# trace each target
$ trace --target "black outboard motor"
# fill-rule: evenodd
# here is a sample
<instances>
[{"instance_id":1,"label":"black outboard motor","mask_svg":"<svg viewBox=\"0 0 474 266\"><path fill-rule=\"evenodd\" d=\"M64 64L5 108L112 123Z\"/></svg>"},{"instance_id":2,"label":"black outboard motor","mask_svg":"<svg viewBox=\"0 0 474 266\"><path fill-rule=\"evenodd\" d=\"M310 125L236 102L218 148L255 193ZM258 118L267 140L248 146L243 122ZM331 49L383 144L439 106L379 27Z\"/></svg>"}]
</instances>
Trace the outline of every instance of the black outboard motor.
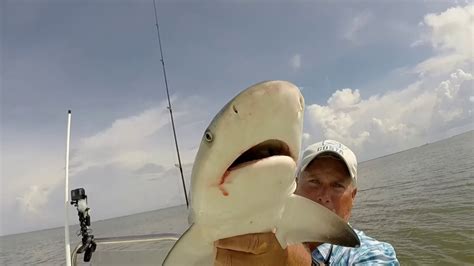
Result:
<instances>
[{"instance_id":1,"label":"black outboard motor","mask_svg":"<svg viewBox=\"0 0 474 266\"><path fill-rule=\"evenodd\" d=\"M83 188L79 188L71 191L71 205L75 206L78 212L79 219L80 225L80 232L78 232L78 236L82 236L82 245L77 251L78 254L85 252L84 255L84 262L89 262L92 256L92 254L96 249L96 245L93 234L89 234L93 231L89 229L90 223L90 217L89 212L90 208L88 208L87 203L87 196Z\"/></svg>"}]
</instances>

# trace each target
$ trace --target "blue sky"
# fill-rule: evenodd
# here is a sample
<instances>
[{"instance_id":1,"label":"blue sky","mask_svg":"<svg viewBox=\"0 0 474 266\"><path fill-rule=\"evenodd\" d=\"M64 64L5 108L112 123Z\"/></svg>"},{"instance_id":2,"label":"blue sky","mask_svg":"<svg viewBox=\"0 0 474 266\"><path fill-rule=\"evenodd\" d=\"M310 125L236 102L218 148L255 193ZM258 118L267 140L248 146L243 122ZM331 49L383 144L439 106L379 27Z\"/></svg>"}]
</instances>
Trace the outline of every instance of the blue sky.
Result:
<instances>
[{"instance_id":1,"label":"blue sky","mask_svg":"<svg viewBox=\"0 0 474 266\"><path fill-rule=\"evenodd\" d=\"M157 1L164 53L178 136L187 178L203 131L217 111L240 90L263 80L278 79L291 81L301 88L306 101L304 145L323 138L338 139L353 148L360 160L366 160L447 137L473 129L473 72L472 39L474 8L469 2L429 1L292 1L259 1L252 3L245 1ZM152 1L2 1L1 6L1 227L0 234L8 234L62 225L63 212L63 185L67 109L73 111L71 170L71 187L85 187L93 204L95 220L183 204L178 170L174 166L176 158L168 114L154 18Z\"/></svg>"}]
</instances>

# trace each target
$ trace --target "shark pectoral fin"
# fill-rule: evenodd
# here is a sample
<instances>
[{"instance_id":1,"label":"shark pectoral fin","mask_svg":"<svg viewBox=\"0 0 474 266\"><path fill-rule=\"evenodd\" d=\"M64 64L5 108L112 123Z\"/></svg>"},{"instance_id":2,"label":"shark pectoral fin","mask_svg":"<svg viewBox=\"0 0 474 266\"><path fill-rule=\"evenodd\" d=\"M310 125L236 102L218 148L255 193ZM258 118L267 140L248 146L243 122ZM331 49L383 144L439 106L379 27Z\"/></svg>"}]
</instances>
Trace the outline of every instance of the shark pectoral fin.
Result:
<instances>
[{"instance_id":1,"label":"shark pectoral fin","mask_svg":"<svg viewBox=\"0 0 474 266\"><path fill-rule=\"evenodd\" d=\"M213 265L215 258L215 249L212 242L205 242L206 237L203 237L203 232L200 227L193 224L180 238L175 244L168 254L163 263L164 266L199 265Z\"/></svg>"},{"instance_id":2,"label":"shark pectoral fin","mask_svg":"<svg viewBox=\"0 0 474 266\"><path fill-rule=\"evenodd\" d=\"M329 243L351 247L355 247L360 245L360 241L357 235L349 225L337 215L321 205L303 197L296 195L291 195L286 201L284 211L280 221L277 226L276 231L276 236L281 246L285 248L287 244L310 242Z\"/></svg>"}]
</instances>

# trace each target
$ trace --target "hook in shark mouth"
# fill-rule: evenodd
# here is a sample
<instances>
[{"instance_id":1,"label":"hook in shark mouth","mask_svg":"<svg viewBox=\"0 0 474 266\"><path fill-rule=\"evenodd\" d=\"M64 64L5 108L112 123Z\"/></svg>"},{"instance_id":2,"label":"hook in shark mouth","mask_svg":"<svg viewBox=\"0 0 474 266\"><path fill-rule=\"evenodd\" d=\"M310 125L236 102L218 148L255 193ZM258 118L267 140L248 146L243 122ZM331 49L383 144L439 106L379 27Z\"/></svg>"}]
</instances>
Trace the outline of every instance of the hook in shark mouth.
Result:
<instances>
[{"instance_id":1,"label":"hook in shark mouth","mask_svg":"<svg viewBox=\"0 0 474 266\"><path fill-rule=\"evenodd\" d=\"M289 146L285 142L278 140L274 139L270 139L260 143L254 146L239 156L230 166L227 171L231 171L233 170L262 159L274 156L286 156L291 157L295 160L291 154Z\"/></svg>"}]
</instances>

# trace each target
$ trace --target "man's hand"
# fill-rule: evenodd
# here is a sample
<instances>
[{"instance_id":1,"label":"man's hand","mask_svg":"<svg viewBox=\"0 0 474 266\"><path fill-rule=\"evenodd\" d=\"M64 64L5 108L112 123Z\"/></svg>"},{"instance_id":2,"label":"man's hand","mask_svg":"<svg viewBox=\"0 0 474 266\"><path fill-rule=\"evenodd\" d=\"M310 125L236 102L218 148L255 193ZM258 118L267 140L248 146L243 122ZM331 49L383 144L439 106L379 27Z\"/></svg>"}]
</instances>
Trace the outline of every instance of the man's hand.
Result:
<instances>
[{"instance_id":1,"label":"man's hand","mask_svg":"<svg viewBox=\"0 0 474 266\"><path fill-rule=\"evenodd\" d=\"M259 234L251 234L233 237L219 240L215 243L217 250L215 265L218 266L237 266L244 265L248 266L257 265L267 266L284 265L311 265L311 258L309 252L305 249L303 245L298 245L290 246L286 249L282 249L273 233L261 233Z\"/></svg>"}]
</instances>

